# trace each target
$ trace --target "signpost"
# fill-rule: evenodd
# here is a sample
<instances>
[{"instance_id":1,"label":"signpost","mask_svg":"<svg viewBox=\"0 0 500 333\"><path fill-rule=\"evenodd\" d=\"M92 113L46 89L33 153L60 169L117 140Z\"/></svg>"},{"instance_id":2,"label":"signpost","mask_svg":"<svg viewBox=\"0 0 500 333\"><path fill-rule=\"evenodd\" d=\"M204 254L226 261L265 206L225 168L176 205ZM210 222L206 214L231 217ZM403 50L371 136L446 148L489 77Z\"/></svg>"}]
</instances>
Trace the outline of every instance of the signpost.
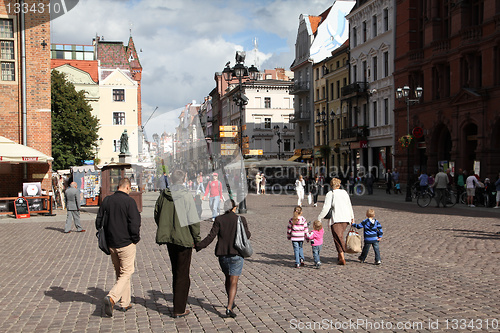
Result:
<instances>
[{"instance_id":1,"label":"signpost","mask_svg":"<svg viewBox=\"0 0 500 333\"><path fill-rule=\"evenodd\" d=\"M263 155L263 150L261 149L243 149L247 151L248 152L244 154L246 155Z\"/></svg>"},{"instance_id":2,"label":"signpost","mask_svg":"<svg viewBox=\"0 0 500 333\"><path fill-rule=\"evenodd\" d=\"M238 134L238 132L220 132L220 137L228 138L231 137L236 137Z\"/></svg>"},{"instance_id":3,"label":"signpost","mask_svg":"<svg viewBox=\"0 0 500 333\"><path fill-rule=\"evenodd\" d=\"M238 130L238 126L219 126L219 131L222 132L237 132Z\"/></svg>"},{"instance_id":4,"label":"signpost","mask_svg":"<svg viewBox=\"0 0 500 333\"><path fill-rule=\"evenodd\" d=\"M14 205L16 218L29 218L30 216L28 201L23 197L20 197L15 200L15 204Z\"/></svg>"}]
</instances>

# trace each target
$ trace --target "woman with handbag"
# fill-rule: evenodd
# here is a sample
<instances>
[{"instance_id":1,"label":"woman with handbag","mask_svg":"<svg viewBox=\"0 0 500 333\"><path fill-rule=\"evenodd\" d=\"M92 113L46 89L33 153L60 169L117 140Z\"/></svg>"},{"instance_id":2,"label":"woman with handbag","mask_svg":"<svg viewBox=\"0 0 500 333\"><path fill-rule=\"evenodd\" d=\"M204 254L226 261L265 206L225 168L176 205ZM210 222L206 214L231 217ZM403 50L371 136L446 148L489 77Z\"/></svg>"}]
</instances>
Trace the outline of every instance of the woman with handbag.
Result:
<instances>
[{"instance_id":1,"label":"woman with handbag","mask_svg":"<svg viewBox=\"0 0 500 333\"><path fill-rule=\"evenodd\" d=\"M340 188L341 184L341 180L337 178L333 178L330 183L332 190L327 193L325 197L323 209L318 216L318 221L324 218L328 218L338 255L338 265L345 265L346 263L344 256L345 248L344 233L348 225L354 223L354 215L350 198L348 193L344 190Z\"/></svg>"},{"instance_id":2,"label":"woman with handbag","mask_svg":"<svg viewBox=\"0 0 500 333\"><path fill-rule=\"evenodd\" d=\"M235 214L237 207L235 201L231 199L224 203L225 214L217 217L208 235L201 242L197 243L195 247L197 252L206 247L212 242L217 235L218 239L215 249L215 254L218 258L221 269L225 276L225 288L228 296L228 300L226 310L226 316L234 318L236 315L233 311L235 306L234 301L237 290L238 279L241 274L244 262L244 258L240 254L234 246L238 222L239 218L242 223L248 239L251 235L245 217Z\"/></svg>"}]
</instances>

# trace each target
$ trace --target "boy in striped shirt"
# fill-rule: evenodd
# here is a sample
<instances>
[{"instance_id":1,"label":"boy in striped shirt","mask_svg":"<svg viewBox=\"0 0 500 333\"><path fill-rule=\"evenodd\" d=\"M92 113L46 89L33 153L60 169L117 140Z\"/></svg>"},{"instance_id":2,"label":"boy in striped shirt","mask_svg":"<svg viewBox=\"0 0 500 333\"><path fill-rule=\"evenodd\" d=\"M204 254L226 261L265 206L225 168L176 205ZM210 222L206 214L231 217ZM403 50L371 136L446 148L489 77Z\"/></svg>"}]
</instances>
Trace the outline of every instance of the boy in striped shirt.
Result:
<instances>
[{"instance_id":1,"label":"boy in striped shirt","mask_svg":"<svg viewBox=\"0 0 500 333\"><path fill-rule=\"evenodd\" d=\"M363 228L364 230L364 244L361 255L358 258L361 263L365 261L366 257L367 257L370 246L374 246L373 247L375 254L375 264L380 266L381 262L379 246L379 242L383 236L383 232L382 227L378 220L375 219L375 213L373 209L368 209L366 214L367 218L358 224L353 223L352 226L358 228L358 229Z\"/></svg>"}]
</instances>

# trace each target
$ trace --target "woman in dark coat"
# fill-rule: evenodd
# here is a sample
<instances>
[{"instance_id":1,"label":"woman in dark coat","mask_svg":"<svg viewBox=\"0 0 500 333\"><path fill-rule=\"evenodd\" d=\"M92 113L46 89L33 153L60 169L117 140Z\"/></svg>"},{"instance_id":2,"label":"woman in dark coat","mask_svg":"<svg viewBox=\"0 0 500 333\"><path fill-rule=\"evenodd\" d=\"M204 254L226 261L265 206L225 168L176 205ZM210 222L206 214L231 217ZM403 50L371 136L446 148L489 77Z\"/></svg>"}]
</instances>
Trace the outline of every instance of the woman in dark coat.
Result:
<instances>
[{"instance_id":1,"label":"woman in dark coat","mask_svg":"<svg viewBox=\"0 0 500 333\"><path fill-rule=\"evenodd\" d=\"M225 287L228 297L228 301L226 309L226 315L233 318L237 316L233 311L235 306L234 301L236 295L238 280L243 268L244 258L240 256L238 252L234 247L234 242L236 234L238 218L239 216L235 214L237 207L233 199L229 199L224 204L225 213L215 219L213 226L206 238L195 245L197 252L206 247L213 241L216 236L218 237L217 243L215 249L215 254L218 258L221 269L225 275ZM240 216L243 225L248 239L251 235L246 220L243 216Z\"/></svg>"}]
</instances>

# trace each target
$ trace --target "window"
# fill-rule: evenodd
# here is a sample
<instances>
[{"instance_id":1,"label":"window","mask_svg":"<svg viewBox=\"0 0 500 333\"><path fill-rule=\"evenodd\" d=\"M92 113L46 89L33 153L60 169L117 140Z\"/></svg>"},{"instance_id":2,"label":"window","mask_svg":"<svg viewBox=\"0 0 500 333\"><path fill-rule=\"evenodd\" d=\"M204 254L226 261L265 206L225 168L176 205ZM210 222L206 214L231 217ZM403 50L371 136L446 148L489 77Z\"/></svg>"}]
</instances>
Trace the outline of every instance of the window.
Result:
<instances>
[{"instance_id":1,"label":"window","mask_svg":"<svg viewBox=\"0 0 500 333\"><path fill-rule=\"evenodd\" d=\"M357 46L357 28L355 27L353 27L352 33L353 43L353 47Z\"/></svg>"},{"instance_id":2,"label":"window","mask_svg":"<svg viewBox=\"0 0 500 333\"><path fill-rule=\"evenodd\" d=\"M372 31L373 29L372 33L373 37L376 37L377 35L377 16L375 15L373 16L372 17Z\"/></svg>"},{"instance_id":3,"label":"window","mask_svg":"<svg viewBox=\"0 0 500 333\"><path fill-rule=\"evenodd\" d=\"M364 61L362 62L363 76L363 82L367 82L367 75L368 77L367 69L367 65L366 61Z\"/></svg>"},{"instance_id":4,"label":"window","mask_svg":"<svg viewBox=\"0 0 500 333\"><path fill-rule=\"evenodd\" d=\"M1 76L1 81L15 81L15 63L14 40L14 27L12 19L0 19L0 46Z\"/></svg>"},{"instance_id":5,"label":"window","mask_svg":"<svg viewBox=\"0 0 500 333\"><path fill-rule=\"evenodd\" d=\"M113 125L125 125L125 112L113 112Z\"/></svg>"},{"instance_id":6,"label":"window","mask_svg":"<svg viewBox=\"0 0 500 333\"><path fill-rule=\"evenodd\" d=\"M117 102L121 102L125 101L124 90L125 89L113 89L113 101Z\"/></svg>"},{"instance_id":7,"label":"window","mask_svg":"<svg viewBox=\"0 0 500 333\"><path fill-rule=\"evenodd\" d=\"M378 78L378 73L377 62L378 60L376 56L374 57L373 58L373 81L376 81Z\"/></svg>"},{"instance_id":8,"label":"window","mask_svg":"<svg viewBox=\"0 0 500 333\"><path fill-rule=\"evenodd\" d=\"M377 110L377 103L375 100L373 103L373 125L374 127L378 126L377 119L378 115Z\"/></svg>"},{"instance_id":9,"label":"window","mask_svg":"<svg viewBox=\"0 0 500 333\"><path fill-rule=\"evenodd\" d=\"M284 139L284 151L291 151L291 140L289 139Z\"/></svg>"},{"instance_id":10,"label":"window","mask_svg":"<svg viewBox=\"0 0 500 333\"><path fill-rule=\"evenodd\" d=\"M386 97L386 99L384 99L384 124L387 125L389 124L389 101Z\"/></svg>"},{"instance_id":11,"label":"window","mask_svg":"<svg viewBox=\"0 0 500 333\"><path fill-rule=\"evenodd\" d=\"M362 29L363 29L362 33L363 33L362 37L362 42L366 42L367 40L367 25L365 20L362 24Z\"/></svg>"},{"instance_id":12,"label":"window","mask_svg":"<svg viewBox=\"0 0 500 333\"><path fill-rule=\"evenodd\" d=\"M388 52L384 52L384 77L388 77L389 75L389 57Z\"/></svg>"},{"instance_id":13,"label":"window","mask_svg":"<svg viewBox=\"0 0 500 333\"><path fill-rule=\"evenodd\" d=\"M340 87L340 82L338 79L336 82L337 87L336 91L337 97L337 99L340 99L340 90L341 92Z\"/></svg>"},{"instance_id":14,"label":"window","mask_svg":"<svg viewBox=\"0 0 500 333\"><path fill-rule=\"evenodd\" d=\"M319 73L319 68L316 68L316 80L318 80L320 78Z\"/></svg>"},{"instance_id":15,"label":"window","mask_svg":"<svg viewBox=\"0 0 500 333\"><path fill-rule=\"evenodd\" d=\"M389 16L389 13L388 8L385 8L383 12L384 19L383 17L384 23L384 32L389 30L389 21L388 23L389 19L388 20Z\"/></svg>"},{"instance_id":16,"label":"window","mask_svg":"<svg viewBox=\"0 0 500 333\"><path fill-rule=\"evenodd\" d=\"M271 118L264 118L264 128L267 129L271 129Z\"/></svg>"},{"instance_id":17,"label":"window","mask_svg":"<svg viewBox=\"0 0 500 333\"><path fill-rule=\"evenodd\" d=\"M120 150L120 140L113 140L113 152L119 152Z\"/></svg>"},{"instance_id":18,"label":"window","mask_svg":"<svg viewBox=\"0 0 500 333\"><path fill-rule=\"evenodd\" d=\"M353 82L357 82L357 66L355 65L351 68L353 68L352 73L353 71L352 75L353 73Z\"/></svg>"},{"instance_id":19,"label":"window","mask_svg":"<svg viewBox=\"0 0 500 333\"><path fill-rule=\"evenodd\" d=\"M267 108L271 108L271 98L269 97L265 97L264 100L264 107Z\"/></svg>"}]
</instances>

